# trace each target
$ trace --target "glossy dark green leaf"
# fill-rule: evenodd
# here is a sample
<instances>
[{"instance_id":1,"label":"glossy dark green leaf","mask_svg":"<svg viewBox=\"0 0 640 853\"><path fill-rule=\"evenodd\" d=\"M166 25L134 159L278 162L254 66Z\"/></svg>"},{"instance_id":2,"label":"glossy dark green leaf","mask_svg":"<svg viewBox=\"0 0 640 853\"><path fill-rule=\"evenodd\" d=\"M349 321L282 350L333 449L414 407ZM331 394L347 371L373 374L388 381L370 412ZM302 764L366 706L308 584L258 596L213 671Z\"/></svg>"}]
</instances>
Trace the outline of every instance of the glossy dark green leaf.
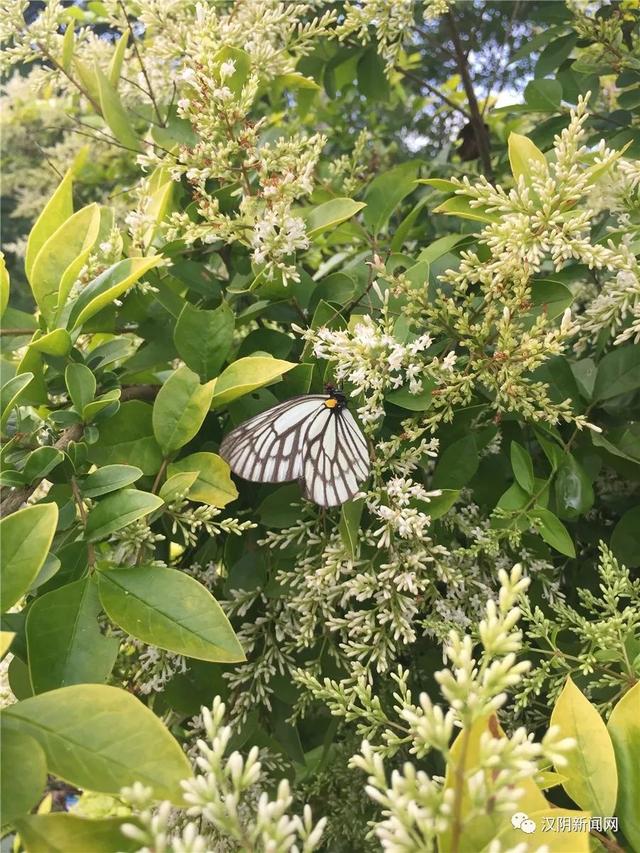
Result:
<instances>
[{"instance_id":1,"label":"glossy dark green leaf","mask_svg":"<svg viewBox=\"0 0 640 853\"><path fill-rule=\"evenodd\" d=\"M85 497L95 498L116 490L121 489L135 482L143 475L143 471L138 467L130 465L106 465L88 475L80 484L82 492Z\"/></svg>"},{"instance_id":2,"label":"glossy dark green leaf","mask_svg":"<svg viewBox=\"0 0 640 853\"><path fill-rule=\"evenodd\" d=\"M533 494L534 484L534 476L532 459L528 451L517 442L512 440L510 450L510 455L511 463L515 478L519 485L529 494Z\"/></svg>"},{"instance_id":3,"label":"glossy dark green leaf","mask_svg":"<svg viewBox=\"0 0 640 853\"><path fill-rule=\"evenodd\" d=\"M629 568L635 568L640 566L640 506L636 506L626 511L616 525L611 536L611 549L618 560Z\"/></svg>"},{"instance_id":4,"label":"glossy dark green leaf","mask_svg":"<svg viewBox=\"0 0 640 853\"><path fill-rule=\"evenodd\" d=\"M100 426L100 441L89 448L89 457L91 461L100 466L115 464L140 467L144 475L156 474L162 463L162 454L153 434L152 419L152 406L137 399L123 403L117 413Z\"/></svg>"},{"instance_id":5,"label":"glossy dark green leaf","mask_svg":"<svg viewBox=\"0 0 640 853\"><path fill-rule=\"evenodd\" d=\"M186 302L177 321L174 332L174 342L180 355L188 367L199 375L203 383L218 375L229 353L232 343L235 322L234 315L226 302L214 310L202 310Z\"/></svg>"},{"instance_id":6,"label":"glossy dark green leaf","mask_svg":"<svg viewBox=\"0 0 640 853\"><path fill-rule=\"evenodd\" d=\"M553 548L560 553L572 558L576 556L575 547L569 533L566 528L558 518L550 511L546 509L540 508L529 512L530 518L535 519L539 522L537 528L542 538Z\"/></svg>"},{"instance_id":7,"label":"glossy dark green leaf","mask_svg":"<svg viewBox=\"0 0 640 853\"><path fill-rule=\"evenodd\" d=\"M366 226L376 235L382 230L401 201L415 188L419 163L409 161L384 172L377 176L368 187L364 199L367 205L363 215Z\"/></svg>"},{"instance_id":8,"label":"glossy dark green leaf","mask_svg":"<svg viewBox=\"0 0 640 853\"><path fill-rule=\"evenodd\" d=\"M342 505L340 513L339 531L343 543L354 559L358 552L359 530L364 504L363 500L351 500Z\"/></svg>"},{"instance_id":9,"label":"glossy dark green leaf","mask_svg":"<svg viewBox=\"0 0 640 853\"><path fill-rule=\"evenodd\" d=\"M479 457L474 438L471 434L456 441L447 447L439 456L432 481L431 488L436 489L460 489L471 480L479 465Z\"/></svg>"},{"instance_id":10,"label":"glossy dark green leaf","mask_svg":"<svg viewBox=\"0 0 640 853\"><path fill-rule=\"evenodd\" d=\"M619 395L633 391L640 387L640 346L632 345L625 345L614 349L605 355L599 363L593 391L593 398L600 401L608 400Z\"/></svg>"}]
</instances>

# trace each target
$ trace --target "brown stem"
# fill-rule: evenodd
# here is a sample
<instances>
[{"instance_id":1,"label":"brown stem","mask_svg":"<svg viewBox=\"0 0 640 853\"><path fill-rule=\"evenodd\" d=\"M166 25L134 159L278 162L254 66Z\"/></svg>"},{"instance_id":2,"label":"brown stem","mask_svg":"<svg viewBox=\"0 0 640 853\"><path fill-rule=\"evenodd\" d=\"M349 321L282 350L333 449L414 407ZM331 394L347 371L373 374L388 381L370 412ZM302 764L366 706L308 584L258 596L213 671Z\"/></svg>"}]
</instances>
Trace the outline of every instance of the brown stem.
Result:
<instances>
[{"instance_id":1,"label":"brown stem","mask_svg":"<svg viewBox=\"0 0 640 853\"><path fill-rule=\"evenodd\" d=\"M470 119L474 132L483 170L488 180L492 181L494 176L490 157L489 138L474 90L466 54L460 39L453 13L450 10L447 14L447 18L455 51L458 68L469 105Z\"/></svg>"},{"instance_id":2,"label":"brown stem","mask_svg":"<svg viewBox=\"0 0 640 853\"><path fill-rule=\"evenodd\" d=\"M38 42L38 47L49 62L71 82L91 104L98 115L102 115L102 110L100 105L93 97L84 86L68 73L64 67L55 59L45 46Z\"/></svg>"},{"instance_id":3,"label":"brown stem","mask_svg":"<svg viewBox=\"0 0 640 853\"><path fill-rule=\"evenodd\" d=\"M33 335L37 329L33 328L0 328L0 336L12 336L29 335Z\"/></svg>"},{"instance_id":4,"label":"brown stem","mask_svg":"<svg viewBox=\"0 0 640 853\"><path fill-rule=\"evenodd\" d=\"M123 13L125 21L129 31L132 45L146 82L148 90L148 94L153 104L154 109L160 125L164 127L164 122L160 113L146 68L139 52L135 35L127 14L126 8L122 0L119 0L119 5Z\"/></svg>"},{"instance_id":5,"label":"brown stem","mask_svg":"<svg viewBox=\"0 0 640 853\"><path fill-rule=\"evenodd\" d=\"M17 489L6 497L0 504L0 517L6 516L18 510L28 499L34 492L40 484L39 480L37 483ZM84 429L84 425L79 423L71 426L64 430L62 434L53 446L57 449L64 451L72 441L77 441L82 437Z\"/></svg>"},{"instance_id":6,"label":"brown stem","mask_svg":"<svg viewBox=\"0 0 640 853\"><path fill-rule=\"evenodd\" d=\"M610 839L596 830L590 830L590 834L597 838L600 842L607 850L614 851L614 853L624 853L624 848L620 847L615 840Z\"/></svg>"},{"instance_id":7,"label":"brown stem","mask_svg":"<svg viewBox=\"0 0 640 853\"><path fill-rule=\"evenodd\" d=\"M83 527L86 528L87 520L87 515L82 496L75 477L72 476L70 482L74 499L80 515ZM90 568L94 566L96 561L94 544L88 542L87 547L88 563Z\"/></svg>"},{"instance_id":8,"label":"brown stem","mask_svg":"<svg viewBox=\"0 0 640 853\"><path fill-rule=\"evenodd\" d=\"M465 117L469 121L473 120L470 113L442 92L432 84L410 71L408 71L399 66L395 66L395 69L401 73L407 78L415 82L437 97L453 109Z\"/></svg>"}]
</instances>

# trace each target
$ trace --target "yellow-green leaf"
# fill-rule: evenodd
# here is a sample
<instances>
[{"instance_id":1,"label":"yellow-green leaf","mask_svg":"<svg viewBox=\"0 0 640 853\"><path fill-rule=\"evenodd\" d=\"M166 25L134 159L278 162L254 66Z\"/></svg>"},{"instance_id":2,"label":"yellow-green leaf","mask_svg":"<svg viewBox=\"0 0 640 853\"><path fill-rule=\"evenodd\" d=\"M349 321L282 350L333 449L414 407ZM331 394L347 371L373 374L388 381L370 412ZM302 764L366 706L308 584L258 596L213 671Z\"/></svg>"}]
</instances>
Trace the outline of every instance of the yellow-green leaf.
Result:
<instances>
[{"instance_id":1,"label":"yellow-green leaf","mask_svg":"<svg viewBox=\"0 0 640 853\"><path fill-rule=\"evenodd\" d=\"M15 636L15 632L1 630L0 633L0 659L4 658L4 657L8 651Z\"/></svg>"},{"instance_id":2,"label":"yellow-green leaf","mask_svg":"<svg viewBox=\"0 0 640 853\"><path fill-rule=\"evenodd\" d=\"M157 266L163 260L159 255L148 257L135 257L124 259L111 266L86 286L73 305L68 322L68 328L75 329L123 294L137 281L151 269Z\"/></svg>"},{"instance_id":3,"label":"yellow-green leaf","mask_svg":"<svg viewBox=\"0 0 640 853\"><path fill-rule=\"evenodd\" d=\"M197 478L191 487L189 493L189 499L222 508L238 497L238 492L230 476L229 466L218 454L207 452L199 452L192 454L169 465L167 474L171 477L182 472L196 472Z\"/></svg>"},{"instance_id":4,"label":"yellow-green leaf","mask_svg":"<svg viewBox=\"0 0 640 853\"><path fill-rule=\"evenodd\" d=\"M526 820L533 822L535 828L532 832L529 824L526 831L511 824L511 816L503 816L503 824L493 840L500 842L500 850L526 849L528 851L546 850L550 853L589 853L589 821L590 813L549 806L540 810L532 811L522 807L522 799L518 805L518 811L526 815ZM488 853L488 848L484 848L480 853Z\"/></svg>"},{"instance_id":5,"label":"yellow-green leaf","mask_svg":"<svg viewBox=\"0 0 640 853\"><path fill-rule=\"evenodd\" d=\"M528 183L532 175L532 164L542 164L546 170L547 166L547 162L543 152L527 137L513 132L509 135L508 144L508 148L509 160L515 181L522 175Z\"/></svg>"},{"instance_id":6,"label":"yellow-green leaf","mask_svg":"<svg viewBox=\"0 0 640 853\"><path fill-rule=\"evenodd\" d=\"M87 818L73 814L62 812L56 812L49 814L33 814L22 817L16 821L16 828L29 853L104 853L113 853L116 849L120 853L126 853L140 849L140 842L123 836L122 829L123 824L136 824L136 819L132 817Z\"/></svg>"},{"instance_id":7,"label":"yellow-green leaf","mask_svg":"<svg viewBox=\"0 0 640 853\"><path fill-rule=\"evenodd\" d=\"M215 382L211 408L218 408L256 389L270 384L280 379L282 375L297 366L295 363L263 356L252 356L239 359L227 367Z\"/></svg>"},{"instance_id":8,"label":"yellow-green leaf","mask_svg":"<svg viewBox=\"0 0 640 853\"><path fill-rule=\"evenodd\" d=\"M56 329L48 333L43 334L37 330L29 344L29 348L38 352L56 356L63 356L68 354L72 346L72 341L68 332L64 329Z\"/></svg>"},{"instance_id":9,"label":"yellow-green leaf","mask_svg":"<svg viewBox=\"0 0 640 853\"><path fill-rule=\"evenodd\" d=\"M128 42L128 33L126 30L118 41L109 65L108 74L109 81L116 90L119 80Z\"/></svg>"},{"instance_id":10,"label":"yellow-green leaf","mask_svg":"<svg viewBox=\"0 0 640 853\"><path fill-rule=\"evenodd\" d=\"M618 798L615 812L619 819L623 833L633 849L640 850L640 779L640 683L636 683L615 705L608 722L608 731L613 743L619 780Z\"/></svg>"},{"instance_id":11,"label":"yellow-green leaf","mask_svg":"<svg viewBox=\"0 0 640 853\"><path fill-rule=\"evenodd\" d=\"M128 115L115 88L104 74L96 61L94 68L94 72L98 88L101 108L104 119L116 140L126 147L136 151L142 150L141 142L131 125Z\"/></svg>"},{"instance_id":12,"label":"yellow-green leaf","mask_svg":"<svg viewBox=\"0 0 640 853\"><path fill-rule=\"evenodd\" d=\"M191 498L190 490L198 475L197 471L187 471L170 475L160 489L159 496L167 504L179 496Z\"/></svg>"},{"instance_id":13,"label":"yellow-green leaf","mask_svg":"<svg viewBox=\"0 0 640 853\"><path fill-rule=\"evenodd\" d=\"M485 223L497 222L500 218L498 214L486 211L482 206L471 206L469 199L464 196L455 196L446 200L436 208L432 212L456 216L462 218Z\"/></svg>"},{"instance_id":14,"label":"yellow-green leaf","mask_svg":"<svg viewBox=\"0 0 640 853\"><path fill-rule=\"evenodd\" d=\"M152 423L155 437L166 458L182 447L196 435L202 424L210 407L215 379L201 386L198 376L187 367L181 367L168 378L160 390L154 403Z\"/></svg>"},{"instance_id":15,"label":"yellow-green leaf","mask_svg":"<svg viewBox=\"0 0 640 853\"><path fill-rule=\"evenodd\" d=\"M23 372L11 378L4 384L0 390L0 410L2 414L0 420L0 429L4 430L6 424L12 411L18 403L21 397L35 376L32 372Z\"/></svg>"},{"instance_id":16,"label":"yellow-green leaf","mask_svg":"<svg viewBox=\"0 0 640 853\"><path fill-rule=\"evenodd\" d=\"M66 73L70 70L75 46L75 25L73 21L71 21L67 24L62 43L61 64Z\"/></svg>"},{"instance_id":17,"label":"yellow-green leaf","mask_svg":"<svg viewBox=\"0 0 640 853\"><path fill-rule=\"evenodd\" d=\"M41 311L48 323L51 319L58 304L64 304L71 288L87 258L96 240L100 223L100 210L97 204L91 204L72 215L50 236L40 250L33 264L30 277L31 289Z\"/></svg>"},{"instance_id":18,"label":"yellow-green leaf","mask_svg":"<svg viewBox=\"0 0 640 853\"><path fill-rule=\"evenodd\" d=\"M73 166L66 173L61 182L56 189L32 228L28 238L25 257L25 269L28 280L30 279L33 265L40 250L48 239L73 213L72 182Z\"/></svg>"},{"instance_id":19,"label":"yellow-green leaf","mask_svg":"<svg viewBox=\"0 0 640 853\"><path fill-rule=\"evenodd\" d=\"M4 518L0 523L0 533L2 541L2 560L0 564L0 593L1 609L4 613L19 600L31 586L46 558L54 535L58 519L58 509L56 503L46 503L24 508Z\"/></svg>"},{"instance_id":20,"label":"yellow-green leaf","mask_svg":"<svg viewBox=\"0 0 640 853\"><path fill-rule=\"evenodd\" d=\"M561 736L575 738L577 745L567 756L568 763L561 771L568 778L563 786L568 795L582 808L600 816L612 816L615 810L618 787L618 781L614 749L607 729L598 712L569 676L552 712L550 723L559 727Z\"/></svg>"},{"instance_id":21,"label":"yellow-green leaf","mask_svg":"<svg viewBox=\"0 0 640 853\"><path fill-rule=\"evenodd\" d=\"M306 214L307 235L313 237L325 230L342 223L367 206L362 202L357 202L352 199L342 197L329 200L309 210Z\"/></svg>"},{"instance_id":22,"label":"yellow-green leaf","mask_svg":"<svg viewBox=\"0 0 640 853\"><path fill-rule=\"evenodd\" d=\"M8 304L10 292L10 281L5 261L4 254L0 251L0 317L3 316Z\"/></svg>"}]
</instances>

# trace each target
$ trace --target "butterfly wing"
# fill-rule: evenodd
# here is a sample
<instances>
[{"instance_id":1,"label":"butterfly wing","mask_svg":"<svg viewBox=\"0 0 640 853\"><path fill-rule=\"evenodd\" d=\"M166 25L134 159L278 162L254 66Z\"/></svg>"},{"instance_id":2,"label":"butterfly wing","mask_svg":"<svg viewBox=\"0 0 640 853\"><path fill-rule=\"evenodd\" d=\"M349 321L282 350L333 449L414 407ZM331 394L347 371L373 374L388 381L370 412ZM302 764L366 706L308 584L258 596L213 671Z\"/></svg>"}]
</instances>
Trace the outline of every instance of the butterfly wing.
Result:
<instances>
[{"instance_id":1,"label":"butterfly wing","mask_svg":"<svg viewBox=\"0 0 640 853\"><path fill-rule=\"evenodd\" d=\"M251 418L236 428L225 437L220 448L220 454L228 463L232 471L239 476L250 481L279 483L299 479L302 475L306 435L310 426L325 412L332 413L323 403L328 399L327 395L306 395L289 400Z\"/></svg>"},{"instance_id":2,"label":"butterfly wing","mask_svg":"<svg viewBox=\"0 0 640 853\"><path fill-rule=\"evenodd\" d=\"M351 413L345 408L336 411L327 408L314 419L306 434L306 449L302 473L306 497L319 505L327 507L339 505L351 499L358 492L360 484L368 477L370 469L370 459L366 440Z\"/></svg>"}]
</instances>

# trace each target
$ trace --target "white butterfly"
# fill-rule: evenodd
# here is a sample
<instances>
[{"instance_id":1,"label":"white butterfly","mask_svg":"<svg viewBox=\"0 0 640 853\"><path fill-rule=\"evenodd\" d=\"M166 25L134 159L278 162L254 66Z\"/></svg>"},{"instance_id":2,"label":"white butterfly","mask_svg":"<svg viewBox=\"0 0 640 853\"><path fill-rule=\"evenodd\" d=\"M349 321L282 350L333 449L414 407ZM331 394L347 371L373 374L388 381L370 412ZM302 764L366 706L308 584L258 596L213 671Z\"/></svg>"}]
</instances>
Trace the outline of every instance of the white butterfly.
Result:
<instances>
[{"instance_id":1,"label":"white butterfly","mask_svg":"<svg viewBox=\"0 0 640 853\"><path fill-rule=\"evenodd\" d=\"M332 386L326 386L327 393L299 396L278 405L244 422L225 437L220 448L220 454L228 463L235 474L250 481L277 483L300 479L303 485L305 497L324 507L337 506L353 498L362 482L369 476L370 462L366 439L348 409L345 395Z\"/></svg>"}]
</instances>

